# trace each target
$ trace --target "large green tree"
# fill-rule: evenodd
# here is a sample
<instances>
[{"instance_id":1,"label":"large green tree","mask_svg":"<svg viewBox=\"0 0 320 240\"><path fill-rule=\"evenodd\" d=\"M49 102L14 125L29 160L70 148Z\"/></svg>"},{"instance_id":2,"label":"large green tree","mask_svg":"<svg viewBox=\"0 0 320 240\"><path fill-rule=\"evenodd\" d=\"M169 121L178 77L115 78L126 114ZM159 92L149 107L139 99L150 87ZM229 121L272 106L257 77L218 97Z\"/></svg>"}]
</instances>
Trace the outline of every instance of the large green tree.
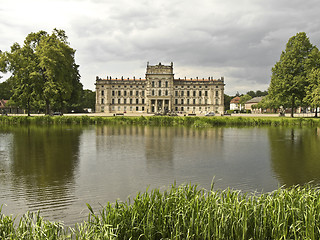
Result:
<instances>
[{"instance_id":1,"label":"large green tree","mask_svg":"<svg viewBox=\"0 0 320 240\"><path fill-rule=\"evenodd\" d=\"M309 84L306 88L306 95L305 100L311 107L315 108L315 117L319 116L318 115L317 109L320 105L320 68L313 68L313 69L308 75L308 80Z\"/></svg>"},{"instance_id":2,"label":"large green tree","mask_svg":"<svg viewBox=\"0 0 320 240\"><path fill-rule=\"evenodd\" d=\"M314 48L311 53L309 58L308 58L306 66L308 69L307 79L306 94L304 100L308 106L310 106L315 109L315 115L317 118L318 114L317 110L320 105L320 53L318 49Z\"/></svg>"},{"instance_id":3,"label":"large green tree","mask_svg":"<svg viewBox=\"0 0 320 240\"><path fill-rule=\"evenodd\" d=\"M13 85L13 95L11 99L19 106L27 109L29 114L32 107L45 108L46 115L50 113L51 109L62 111L68 105L77 102L81 96L82 86L78 69L74 58L75 50L70 47L65 32L61 30L54 29L51 35L42 30L36 33L30 33L26 38L22 47L16 42L11 48L11 52L1 53L1 61L2 71L7 71L12 73L11 78Z\"/></svg>"},{"instance_id":4,"label":"large green tree","mask_svg":"<svg viewBox=\"0 0 320 240\"><path fill-rule=\"evenodd\" d=\"M291 108L291 115L293 118L293 112L296 107L303 104L303 100L306 95L305 89L308 83L307 80L307 75L309 70L311 66L308 66L310 55L312 51L315 47L311 44L305 32L299 32L295 36L291 37L286 45L286 49L282 53L279 60L272 69L272 74L271 81L268 92L269 92L269 96L272 100L278 107L282 106Z\"/></svg>"}]
</instances>

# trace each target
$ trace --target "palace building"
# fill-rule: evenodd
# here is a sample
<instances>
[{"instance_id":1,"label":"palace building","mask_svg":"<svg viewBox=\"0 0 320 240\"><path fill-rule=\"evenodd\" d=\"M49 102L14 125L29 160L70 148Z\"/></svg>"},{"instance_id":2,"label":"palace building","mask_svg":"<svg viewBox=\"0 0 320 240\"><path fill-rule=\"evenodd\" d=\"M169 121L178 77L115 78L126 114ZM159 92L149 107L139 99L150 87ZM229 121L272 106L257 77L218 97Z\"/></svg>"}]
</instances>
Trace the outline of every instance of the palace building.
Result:
<instances>
[{"instance_id":1,"label":"palace building","mask_svg":"<svg viewBox=\"0 0 320 240\"><path fill-rule=\"evenodd\" d=\"M145 79L137 78L128 79L122 78L112 78L108 76L105 80L96 76L96 112L115 113L157 113L180 112L190 114L190 113L199 114L208 112L223 113L224 109L224 78L216 79L212 77L206 78L174 79L173 64L169 65L160 64L151 66L148 62L146 72Z\"/></svg>"}]
</instances>

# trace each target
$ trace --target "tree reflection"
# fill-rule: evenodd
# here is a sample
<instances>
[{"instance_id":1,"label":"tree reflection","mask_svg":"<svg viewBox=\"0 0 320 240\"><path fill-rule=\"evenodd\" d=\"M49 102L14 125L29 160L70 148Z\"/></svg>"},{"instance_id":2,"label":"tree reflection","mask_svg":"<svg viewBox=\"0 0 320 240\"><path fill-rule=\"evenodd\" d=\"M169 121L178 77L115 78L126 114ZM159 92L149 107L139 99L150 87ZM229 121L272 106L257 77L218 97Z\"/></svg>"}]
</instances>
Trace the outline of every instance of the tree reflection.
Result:
<instances>
[{"instance_id":1,"label":"tree reflection","mask_svg":"<svg viewBox=\"0 0 320 240\"><path fill-rule=\"evenodd\" d=\"M63 199L70 195L70 191L74 184L75 171L78 165L79 142L82 129L75 127L46 127L31 126L27 127L19 127L10 131L14 134L11 156L11 172L14 189L24 189L26 197L32 202L56 199Z\"/></svg>"},{"instance_id":2,"label":"tree reflection","mask_svg":"<svg viewBox=\"0 0 320 240\"><path fill-rule=\"evenodd\" d=\"M290 186L300 184L304 184L313 181L316 183L320 183L320 164L318 150L320 146L319 128L310 129L269 128L269 137L271 149L271 163L273 170L281 185Z\"/></svg>"}]
</instances>

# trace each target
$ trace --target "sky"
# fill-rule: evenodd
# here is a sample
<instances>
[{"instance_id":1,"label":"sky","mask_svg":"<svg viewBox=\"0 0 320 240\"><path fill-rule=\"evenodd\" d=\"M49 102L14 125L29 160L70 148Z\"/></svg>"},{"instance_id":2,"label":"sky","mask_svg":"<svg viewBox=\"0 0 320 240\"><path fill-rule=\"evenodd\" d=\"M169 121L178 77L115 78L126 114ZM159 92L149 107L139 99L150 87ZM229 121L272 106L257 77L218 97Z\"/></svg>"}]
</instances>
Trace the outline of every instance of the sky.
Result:
<instances>
[{"instance_id":1,"label":"sky","mask_svg":"<svg viewBox=\"0 0 320 240\"><path fill-rule=\"evenodd\" d=\"M85 89L94 90L96 75L103 79L110 75L114 78L128 77L145 78L145 72L148 61L152 65L160 63L168 65L173 61L175 78L204 78L213 77L217 79L223 76L225 80L225 93L229 95L241 94L253 90L267 90L270 82L271 70L284 50L289 38L300 32L305 32L313 45L320 46L320 1L314 0L145 0L0 0L0 50L9 51L11 46L16 42L22 45L24 40L29 33L43 30L51 33L54 28L65 30L70 46L76 50L75 60L80 67L81 82ZM8 76L0 73L3 77L0 81L4 81Z\"/></svg>"}]
</instances>

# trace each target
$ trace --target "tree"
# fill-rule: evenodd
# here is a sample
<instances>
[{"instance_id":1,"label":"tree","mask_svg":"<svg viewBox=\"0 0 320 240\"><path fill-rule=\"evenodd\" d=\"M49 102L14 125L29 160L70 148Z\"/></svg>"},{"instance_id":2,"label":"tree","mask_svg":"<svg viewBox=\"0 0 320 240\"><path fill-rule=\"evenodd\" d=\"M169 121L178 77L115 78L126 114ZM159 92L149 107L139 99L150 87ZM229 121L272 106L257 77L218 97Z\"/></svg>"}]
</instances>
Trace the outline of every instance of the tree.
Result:
<instances>
[{"instance_id":1,"label":"tree","mask_svg":"<svg viewBox=\"0 0 320 240\"><path fill-rule=\"evenodd\" d=\"M311 107L315 108L315 117L317 117L317 109L320 105L320 68L314 68L308 75L308 80L309 84L306 88L306 94L305 101L309 103Z\"/></svg>"},{"instance_id":2,"label":"tree","mask_svg":"<svg viewBox=\"0 0 320 240\"><path fill-rule=\"evenodd\" d=\"M320 85L320 78L319 80L320 74L320 53L318 49L314 48L311 53L309 58L307 60L307 64L306 64L308 69L307 82L308 83L305 90L306 90L306 95L304 99L304 100L308 106L315 108L315 117L317 117L317 109L320 105L319 96L320 98L320 91L319 93Z\"/></svg>"},{"instance_id":3,"label":"tree","mask_svg":"<svg viewBox=\"0 0 320 240\"><path fill-rule=\"evenodd\" d=\"M91 108L93 112L94 110L95 112L96 95L95 91L93 91L86 89L87 90L83 90L82 99L82 107L85 108Z\"/></svg>"},{"instance_id":4,"label":"tree","mask_svg":"<svg viewBox=\"0 0 320 240\"><path fill-rule=\"evenodd\" d=\"M253 98L249 95L247 94L240 97L240 99L239 104L240 102L241 108L245 106L245 103L251 99Z\"/></svg>"},{"instance_id":5,"label":"tree","mask_svg":"<svg viewBox=\"0 0 320 240\"><path fill-rule=\"evenodd\" d=\"M62 30L55 29L51 35L44 31L40 31L36 33L30 33L26 38L22 47L16 42L11 48L11 52L7 52L1 55L0 67L6 65L0 70L11 72L12 76L10 78L13 83L13 95L11 99L19 106L26 108L29 115L31 107L37 107L44 106L46 114L49 114L51 108L62 111L67 105L78 101L80 97L82 86L78 69L79 66L75 64L74 56L75 50L70 47L65 32Z\"/></svg>"},{"instance_id":6,"label":"tree","mask_svg":"<svg viewBox=\"0 0 320 240\"><path fill-rule=\"evenodd\" d=\"M229 110L230 108L230 101L231 101L233 97L226 94L224 94L224 108L225 110Z\"/></svg>"},{"instance_id":7,"label":"tree","mask_svg":"<svg viewBox=\"0 0 320 240\"><path fill-rule=\"evenodd\" d=\"M10 99L12 95L12 90L11 92L12 87L10 82L11 81L7 80L1 83L0 84L0 99L2 99L6 100Z\"/></svg>"},{"instance_id":8,"label":"tree","mask_svg":"<svg viewBox=\"0 0 320 240\"><path fill-rule=\"evenodd\" d=\"M282 53L279 60L272 69L272 73L271 82L269 88L269 95L272 100L280 107L281 104L284 107L291 107L291 117L293 117L293 111L295 107L302 104L303 100L305 96L305 88L307 84L307 74L310 67L307 63L310 56L310 54L315 47L310 43L309 39L303 31L290 38L286 46L286 49Z\"/></svg>"}]
</instances>

